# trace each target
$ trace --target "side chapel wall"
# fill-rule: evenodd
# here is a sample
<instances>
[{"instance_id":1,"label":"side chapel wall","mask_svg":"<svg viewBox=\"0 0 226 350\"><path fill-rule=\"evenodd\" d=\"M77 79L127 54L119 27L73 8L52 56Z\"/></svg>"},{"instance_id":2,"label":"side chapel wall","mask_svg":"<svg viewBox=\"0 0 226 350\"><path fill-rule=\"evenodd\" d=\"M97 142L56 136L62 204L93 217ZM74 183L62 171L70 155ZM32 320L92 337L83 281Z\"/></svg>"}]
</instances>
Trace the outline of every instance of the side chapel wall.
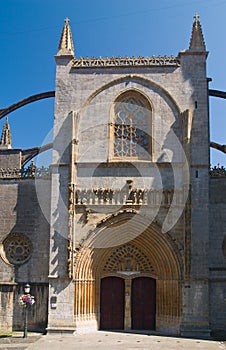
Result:
<instances>
[{"instance_id":1,"label":"side chapel wall","mask_svg":"<svg viewBox=\"0 0 226 350\"><path fill-rule=\"evenodd\" d=\"M31 292L35 297L36 301L29 317L29 328L35 330L44 330L46 326L47 322L48 286L49 237L49 224L48 220L50 195L49 190L50 180L41 180L39 196L43 198L38 198L36 193L37 185L34 179L22 179L18 180L2 179L0 182L0 242L1 246L0 267L0 297L2 306L0 320L0 329L4 331L10 331L23 328L23 310L18 303L19 295L23 293L24 286L28 281L31 286ZM8 238L12 237L16 234L15 239L19 238L21 243L25 238L25 244L29 244L29 252L28 259L23 264L15 264L8 260L6 244ZM15 256L17 249L23 249L23 243L17 247L11 240L11 256ZM40 199L45 203L45 207L41 208ZM25 245L24 255L28 251ZM46 217L42 213L45 212Z\"/></svg>"}]
</instances>

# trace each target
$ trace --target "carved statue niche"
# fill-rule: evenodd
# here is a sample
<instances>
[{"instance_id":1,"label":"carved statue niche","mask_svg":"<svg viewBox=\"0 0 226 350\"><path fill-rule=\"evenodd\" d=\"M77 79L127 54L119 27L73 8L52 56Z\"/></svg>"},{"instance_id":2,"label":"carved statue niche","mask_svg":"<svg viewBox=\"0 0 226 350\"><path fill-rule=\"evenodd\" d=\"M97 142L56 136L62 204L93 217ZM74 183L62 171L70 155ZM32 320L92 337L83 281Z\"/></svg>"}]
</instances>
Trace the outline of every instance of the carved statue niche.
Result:
<instances>
[{"instance_id":1,"label":"carved statue niche","mask_svg":"<svg viewBox=\"0 0 226 350\"><path fill-rule=\"evenodd\" d=\"M127 188L128 193L127 197L126 204L138 204L138 205L143 203L145 189L141 189L133 188L133 180L128 180L126 181L127 185L128 189Z\"/></svg>"},{"instance_id":2,"label":"carved statue niche","mask_svg":"<svg viewBox=\"0 0 226 350\"><path fill-rule=\"evenodd\" d=\"M119 265L119 271L138 271L139 269L139 265L136 260L135 258L130 255L126 255L121 261Z\"/></svg>"},{"instance_id":3,"label":"carved statue niche","mask_svg":"<svg viewBox=\"0 0 226 350\"><path fill-rule=\"evenodd\" d=\"M133 187L133 180L130 179L126 181L126 204L134 204L135 201L135 197Z\"/></svg>"}]
</instances>

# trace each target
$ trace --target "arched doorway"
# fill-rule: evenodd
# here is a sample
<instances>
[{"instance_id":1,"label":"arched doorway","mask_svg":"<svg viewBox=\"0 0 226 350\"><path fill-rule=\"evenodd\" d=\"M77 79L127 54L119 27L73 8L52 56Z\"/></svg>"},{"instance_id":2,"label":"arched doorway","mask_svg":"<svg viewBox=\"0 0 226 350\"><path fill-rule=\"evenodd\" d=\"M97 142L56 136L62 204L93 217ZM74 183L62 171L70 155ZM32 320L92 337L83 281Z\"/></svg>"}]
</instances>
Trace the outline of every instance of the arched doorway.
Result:
<instances>
[{"instance_id":1,"label":"arched doorway","mask_svg":"<svg viewBox=\"0 0 226 350\"><path fill-rule=\"evenodd\" d=\"M124 314L125 306L124 304L125 284L123 279L118 277L106 277L101 280L100 313L100 329L116 329L120 330L124 329Z\"/></svg>"},{"instance_id":2,"label":"arched doorway","mask_svg":"<svg viewBox=\"0 0 226 350\"><path fill-rule=\"evenodd\" d=\"M92 239L79 251L76 261L75 288L75 317L76 327L95 327L98 329L103 328L112 328L112 325L106 325L103 321L102 316L104 300L103 291L103 282L105 278L117 277L124 282L124 299L121 292L121 298L120 305L124 306L124 330L147 328L176 334L179 332L181 319L181 279L180 275L181 267L177 248L171 242L167 234L162 235L157 226L152 224L134 239L121 244L110 247L99 249L92 246L92 242L95 242L96 237L100 237L100 232ZM145 286L147 296L150 292L153 296L156 289L155 301L150 312L154 316L151 323L146 324L146 321L137 325L134 316L132 316L134 306L135 294L139 289L135 283L152 283L152 287ZM137 229L141 229L144 224L144 219L137 215L132 226L132 220L127 220L126 215L119 216L113 219L119 223L121 218L126 222L125 233L118 224L114 226L117 237L128 236L128 232L136 232ZM101 227L103 234L101 237L104 247L105 240L108 244L111 237L107 227L111 226L107 222ZM152 280L152 282L142 282L142 280L132 281L144 277ZM123 316L123 307L120 312Z\"/></svg>"}]
</instances>

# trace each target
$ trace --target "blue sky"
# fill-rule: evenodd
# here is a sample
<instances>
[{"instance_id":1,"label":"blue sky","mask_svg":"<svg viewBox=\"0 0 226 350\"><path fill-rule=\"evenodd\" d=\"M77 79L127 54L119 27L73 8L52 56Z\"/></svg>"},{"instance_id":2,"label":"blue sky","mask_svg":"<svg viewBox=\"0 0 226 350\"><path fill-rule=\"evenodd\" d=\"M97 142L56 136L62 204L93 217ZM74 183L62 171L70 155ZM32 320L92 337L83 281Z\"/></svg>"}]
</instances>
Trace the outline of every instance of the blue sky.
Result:
<instances>
[{"instance_id":1,"label":"blue sky","mask_svg":"<svg viewBox=\"0 0 226 350\"><path fill-rule=\"evenodd\" d=\"M0 108L6 107L31 95L55 89L55 63L54 56L57 52L58 45L65 17L69 17L72 30L76 56L127 56L177 55L180 50L187 49L189 45L194 14L199 13L207 49L209 53L207 64L208 77L213 78L209 88L226 91L226 0L163 0L158 2L150 0L115 0L111 2L102 0L40 0L0 0L0 65L1 83ZM47 99L26 106L8 115L11 128L14 148L28 148L41 145L52 128L54 103L53 99ZM210 118L211 140L226 145L226 100L210 97ZM211 165L220 164L226 166L226 155L218 151L211 151ZM0 120L1 131L4 120Z\"/></svg>"}]
</instances>

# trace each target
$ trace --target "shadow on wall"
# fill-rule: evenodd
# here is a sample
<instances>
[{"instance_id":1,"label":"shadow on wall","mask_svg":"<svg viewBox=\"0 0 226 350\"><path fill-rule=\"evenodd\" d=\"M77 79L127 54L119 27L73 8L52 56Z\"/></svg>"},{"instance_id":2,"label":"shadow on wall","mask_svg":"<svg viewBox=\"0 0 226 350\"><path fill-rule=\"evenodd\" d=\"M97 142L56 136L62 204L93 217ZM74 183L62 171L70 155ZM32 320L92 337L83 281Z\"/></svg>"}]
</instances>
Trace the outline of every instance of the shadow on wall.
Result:
<instances>
[{"instance_id":1,"label":"shadow on wall","mask_svg":"<svg viewBox=\"0 0 226 350\"><path fill-rule=\"evenodd\" d=\"M48 305L48 298L49 290L47 282L42 284L31 284L31 293L35 298L35 304L28 307L28 331L42 332L44 333L47 327ZM18 284L15 289L14 298L14 302L13 325L13 330L20 330L20 331L24 329L24 307L20 306L18 302L20 295L24 294L24 284Z\"/></svg>"},{"instance_id":2,"label":"shadow on wall","mask_svg":"<svg viewBox=\"0 0 226 350\"><path fill-rule=\"evenodd\" d=\"M36 192L34 179L18 180L16 204L14 210L16 213L16 222L10 233L9 237L15 238L11 242L11 251L13 260L15 275L15 283L18 283L15 287L13 305L13 329L23 329L23 309L18 302L20 295L25 293L23 289L26 283L31 284L31 294L34 295L36 302L29 311L29 316L28 330L44 331L47 325L48 311L48 275L49 253L49 224L43 214L38 202ZM49 179L44 181L45 191L48 200L50 185Z\"/></svg>"}]
</instances>

